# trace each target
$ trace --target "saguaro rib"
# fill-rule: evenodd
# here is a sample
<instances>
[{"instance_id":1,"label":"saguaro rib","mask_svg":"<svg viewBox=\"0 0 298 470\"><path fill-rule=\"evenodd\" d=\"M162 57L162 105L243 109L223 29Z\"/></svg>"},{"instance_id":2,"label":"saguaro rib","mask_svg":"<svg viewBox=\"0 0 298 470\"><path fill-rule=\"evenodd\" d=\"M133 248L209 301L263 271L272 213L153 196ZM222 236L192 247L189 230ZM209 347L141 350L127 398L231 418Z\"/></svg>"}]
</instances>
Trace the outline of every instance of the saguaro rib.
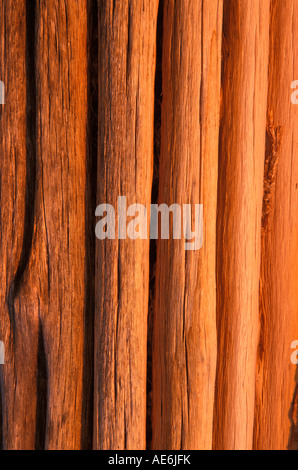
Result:
<instances>
[{"instance_id":1,"label":"saguaro rib","mask_svg":"<svg viewBox=\"0 0 298 470\"><path fill-rule=\"evenodd\" d=\"M44 406L43 416L37 418L43 427L45 449L80 449L82 434L83 367L84 309L85 281L84 277L85 247L85 185L86 163L87 78L87 7L85 2L42 0L36 6L36 89L37 111L36 186L33 242L30 258L19 293L19 316L29 315L34 318L38 326L39 370L39 386L43 388Z\"/></svg>"},{"instance_id":2,"label":"saguaro rib","mask_svg":"<svg viewBox=\"0 0 298 470\"><path fill-rule=\"evenodd\" d=\"M265 144L269 34L269 0L232 0L224 2L222 101L220 141L217 240L217 300L218 356L215 416L214 445L215 449L252 449L254 410L256 357L259 328L259 315L258 311L261 240L261 225Z\"/></svg>"},{"instance_id":3,"label":"saguaro rib","mask_svg":"<svg viewBox=\"0 0 298 470\"><path fill-rule=\"evenodd\" d=\"M30 213L33 209L30 189L34 183L34 174L30 174L32 167L32 155L30 151L30 136L26 134L26 113L30 104L26 89L26 2L22 0L11 2L3 0L0 4L1 19L0 26L0 79L5 85L5 104L0 106L0 156L1 160L0 173L0 232L1 236L0 251L1 258L0 275L0 339L5 344L5 365L0 366L3 427L3 449L33 449L35 444L37 352L38 332L38 317L27 307L20 316L20 303L19 290L30 249L31 237Z\"/></svg>"},{"instance_id":4,"label":"saguaro rib","mask_svg":"<svg viewBox=\"0 0 298 470\"><path fill-rule=\"evenodd\" d=\"M298 168L297 164L298 146L298 106L291 103L291 83L298 78L298 0L273 0L271 10L268 115L262 237L262 255L260 289L261 334L258 355L255 428L255 449L275 450L298 449L297 432L297 392L298 386L297 367L291 363L291 344L298 339L298 218Z\"/></svg>"},{"instance_id":5,"label":"saguaro rib","mask_svg":"<svg viewBox=\"0 0 298 470\"><path fill-rule=\"evenodd\" d=\"M99 6L99 144L98 167L98 204L111 204L115 209L117 219L118 196L127 196L127 206L137 203L145 205L149 217L153 166L154 89L157 11L158 0L104 0ZM149 236L147 240L97 240L96 271L95 355L94 447L98 449L144 449L146 445L146 354L149 277Z\"/></svg>"},{"instance_id":6,"label":"saguaro rib","mask_svg":"<svg viewBox=\"0 0 298 470\"><path fill-rule=\"evenodd\" d=\"M154 319L153 348L153 449L211 449L216 359L216 300L215 277L216 214L220 89L222 1L205 2L201 1L165 0L164 5L163 69L163 89L159 200L160 204L192 205L192 230L194 230L194 220L195 204L204 204L204 244L200 251L185 251L185 240L158 240L156 278L156 301Z\"/></svg>"}]
</instances>

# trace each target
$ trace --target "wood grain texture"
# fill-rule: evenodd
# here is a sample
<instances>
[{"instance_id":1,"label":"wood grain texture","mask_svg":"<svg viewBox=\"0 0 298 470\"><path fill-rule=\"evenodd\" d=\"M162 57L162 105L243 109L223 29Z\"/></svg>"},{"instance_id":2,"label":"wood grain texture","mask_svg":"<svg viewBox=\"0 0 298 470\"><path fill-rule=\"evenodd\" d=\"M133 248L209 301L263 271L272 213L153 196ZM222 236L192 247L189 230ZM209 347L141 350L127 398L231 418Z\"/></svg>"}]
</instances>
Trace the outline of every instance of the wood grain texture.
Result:
<instances>
[{"instance_id":1,"label":"wood grain texture","mask_svg":"<svg viewBox=\"0 0 298 470\"><path fill-rule=\"evenodd\" d=\"M224 2L222 101L219 164L218 214L217 239L217 312L218 334L218 358L215 411L214 449L252 449L255 393L255 373L259 326L259 284L261 241L261 225L265 147L269 33L269 0L232 0Z\"/></svg>"},{"instance_id":2,"label":"wood grain texture","mask_svg":"<svg viewBox=\"0 0 298 470\"><path fill-rule=\"evenodd\" d=\"M298 76L298 0L273 0L271 11L270 55L266 161L265 184L265 198L263 210L262 256L260 290L261 333L258 357L256 399L255 434L255 448L270 450L298 449L297 428L294 432L297 425L298 384L296 368L291 362L291 345L298 337L298 268L297 264L298 252L298 169L297 165L298 143L298 107L291 103L291 84Z\"/></svg>"},{"instance_id":3,"label":"wood grain texture","mask_svg":"<svg viewBox=\"0 0 298 470\"><path fill-rule=\"evenodd\" d=\"M28 223L27 215L28 201L30 189L26 183L31 166L30 162L31 156L26 153L26 107L27 103L26 82L26 18L25 1L21 0L10 2L3 0L0 4L0 76L5 85L5 105L0 105L0 153L1 157L0 182L1 187L0 200L0 231L1 237L0 250L1 256L0 279L0 337L5 345L5 365L1 367L1 389L3 424L3 449L28 449L34 447L35 439L36 407L36 381L38 324L27 309L21 317L18 293L23 272L26 255Z\"/></svg>"},{"instance_id":4,"label":"wood grain texture","mask_svg":"<svg viewBox=\"0 0 298 470\"><path fill-rule=\"evenodd\" d=\"M34 351L35 366L38 355L38 375L34 369L39 388L32 395L32 400L38 400L36 439L42 440L39 445L48 449L80 449L82 436L83 364L84 313L85 207L86 118L87 103L86 64L86 2L75 3L71 1L41 1L37 5L35 14L36 24L36 100L37 104L36 119L36 147L32 148L36 159L36 171L29 183L35 182L34 206L30 208L34 215L32 231L32 244L15 302L16 318L25 319L27 323L25 327L17 326L20 336L27 339L22 353L31 366L31 356L27 357L27 351ZM27 379L27 393L31 392L31 374ZM20 415L26 417L28 412L21 411Z\"/></svg>"},{"instance_id":5,"label":"wood grain texture","mask_svg":"<svg viewBox=\"0 0 298 470\"><path fill-rule=\"evenodd\" d=\"M42 283L40 287L38 307L41 320L45 351L47 375L47 391L48 397L47 410L46 449L80 449L82 428L84 311L85 291L85 194L86 160L87 72L87 12L86 1L74 2L70 0L48 1L43 0L38 3L36 16L37 28L37 122L38 126L37 143L37 179L39 183L37 191L36 224L36 235L34 249L38 252L39 265L38 272ZM34 266L33 262L32 272L34 277Z\"/></svg>"},{"instance_id":6,"label":"wood grain texture","mask_svg":"<svg viewBox=\"0 0 298 470\"><path fill-rule=\"evenodd\" d=\"M210 449L212 445L212 429L216 358L216 314L215 257L218 142L219 123L222 5L222 1L206 2L200 1L192 2L166 0L164 6L163 88L159 204L192 204L194 209L194 204L204 204L204 243L201 251L185 251L184 240L158 240L156 279L156 298L153 340L153 449Z\"/></svg>"},{"instance_id":7,"label":"wood grain texture","mask_svg":"<svg viewBox=\"0 0 298 470\"><path fill-rule=\"evenodd\" d=\"M0 104L0 338L5 346L5 364L0 366L0 449L76 449L137 450L148 448L171 450L210 449L298 449L298 370L291 345L298 340L298 165L298 106L291 102L292 82L298 81L298 0L0 0L0 79L5 85L5 104ZM185 239L173 240L171 222L169 240L149 240L123 239L118 234L118 196L125 196L127 208L134 203L146 205L149 226L149 203L192 205L192 231L195 227L194 205L203 204L203 247L197 251L185 251ZM99 221L95 206L110 203L116 210L116 240L96 240L94 230Z\"/></svg>"},{"instance_id":8,"label":"wood grain texture","mask_svg":"<svg viewBox=\"0 0 298 470\"><path fill-rule=\"evenodd\" d=\"M155 65L155 45L158 1L150 0L108 0L100 3L99 11L99 123L98 184L98 204L112 204L118 217L118 196L127 196L127 206L137 203L145 205L150 210L153 163L154 87ZM144 449L146 445L146 372L149 275L149 240L97 240L96 269L95 355L94 449Z\"/></svg>"}]
</instances>

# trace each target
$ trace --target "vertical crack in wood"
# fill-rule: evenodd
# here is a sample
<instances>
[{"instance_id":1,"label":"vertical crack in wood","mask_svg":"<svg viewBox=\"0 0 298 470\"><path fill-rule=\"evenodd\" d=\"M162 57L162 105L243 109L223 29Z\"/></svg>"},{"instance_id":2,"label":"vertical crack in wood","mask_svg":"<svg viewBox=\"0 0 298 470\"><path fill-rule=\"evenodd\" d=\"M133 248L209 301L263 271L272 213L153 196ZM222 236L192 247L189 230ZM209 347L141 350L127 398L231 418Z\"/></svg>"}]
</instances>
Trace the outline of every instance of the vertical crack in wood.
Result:
<instances>
[{"instance_id":1,"label":"vertical crack in wood","mask_svg":"<svg viewBox=\"0 0 298 470\"><path fill-rule=\"evenodd\" d=\"M279 159L279 153L282 141L283 128L280 126L275 126L274 123L273 112L269 110L267 119L266 138L265 157L264 178L264 188L262 214L262 245L264 246L266 233L270 230L270 226L273 213L273 208L277 174ZM266 329L266 311L263 288L261 278L260 283L260 336L258 350L259 363L262 363L264 351L264 333Z\"/></svg>"},{"instance_id":2,"label":"vertical crack in wood","mask_svg":"<svg viewBox=\"0 0 298 470\"><path fill-rule=\"evenodd\" d=\"M47 370L45 348L44 338L41 321L39 323L38 346L37 378L37 387L36 392L37 396L36 409L36 422L35 445L35 450L45 450L46 434L47 410L47 385L48 383Z\"/></svg>"},{"instance_id":3,"label":"vertical crack in wood","mask_svg":"<svg viewBox=\"0 0 298 470\"><path fill-rule=\"evenodd\" d=\"M262 210L262 234L266 233L269 227L272 213L272 208L275 190L276 179L279 160L279 151L281 146L283 130L282 126L275 126L273 120L273 113L271 110L268 114L268 119L266 137L266 153L265 158L264 181L263 212Z\"/></svg>"},{"instance_id":4,"label":"vertical crack in wood","mask_svg":"<svg viewBox=\"0 0 298 470\"><path fill-rule=\"evenodd\" d=\"M158 204L159 180L159 164L161 144L161 116L162 94L162 62L163 40L163 22L164 0L160 0L157 20L156 41L156 64L155 87L154 118L154 163L152 189L151 204ZM151 449L152 433L152 349L153 330L154 312L155 292L156 286L155 282L156 276L157 244L156 240L150 240L150 258L149 281L149 295L148 318L147 343L147 412L146 435L147 449Z\"/></svg>"},{"instance_id":5,"label":"vertical crack in wood","mask_svg":"<svg viewBox=\"0 0 298 470\"><path fill-rule=\"evenodd\" d=\"M289 413L290 425L291 423L288 450L298 450L298 367L297 367L295 380L296 384L292 402L291 405Z\"/></svg>"},{"instance_id":6,"label":"vertical crack in wood","mask_svg":"<svg viewBox=\"0 0 298 470\"><path fill-rule=\"evenodd\" d=\"M264 179L264 188L262 214L262 246L264 247L266 234L270 231L270 227L273 214L273 208L276 184L277 173L279 161L279 154L282 141L283 128L280 126L275 126L274 123L273 112L269 110L267 119L266 138L265 156ZM259 366L262 362L264 353L264 336L266 329L266 323L267 319L266 314L265 295L261 276L260 283L260 336L258 348ZM265 252L263 248L261 252Z\"/></svg>"},{"instance_id":7,"label":"vertical crack in wood","mask_svg":"<svg viewBox=\"0 0 298 470\"><path fill-rule=\"evenodd\" d=\"M86 251L85 268L85 287L84 326L84 350L83 383L81 449L85 450L91 450L93 439L93 410L94 404L93 400L94 378L94 319L95 297L95 247L94 224L94 212L96 205L97 153L98 137L98 4L97 0L88 0L88 42L87 46L88 62L87 69L88 77L88 101L87 144L86 183L86 189L85 240Z\"/></svg>"},{"instance_id":8,"label":"vertical crack in wood","mask_svg":"<svg viewBox=\"0 0 298 470\"><path fill-rule=\"evenodd\" d=\"M36 167L37 163L36 142L36 124L37 126L36 103L37 90L36 81L36 6L34 1L26 0L26 190L24 230L23 247L19 265L13 286L11 302L11 307L14 313L14 301L21 286L22 279L29 262L33 240L34 230L36 179ZM39 324L38 346L37 379L36 390L37 394L36 413L35 442L36 451L45 449L46 429L47 403L47 370L44 339L41 322Z\"/></svg>"}]
</instances>

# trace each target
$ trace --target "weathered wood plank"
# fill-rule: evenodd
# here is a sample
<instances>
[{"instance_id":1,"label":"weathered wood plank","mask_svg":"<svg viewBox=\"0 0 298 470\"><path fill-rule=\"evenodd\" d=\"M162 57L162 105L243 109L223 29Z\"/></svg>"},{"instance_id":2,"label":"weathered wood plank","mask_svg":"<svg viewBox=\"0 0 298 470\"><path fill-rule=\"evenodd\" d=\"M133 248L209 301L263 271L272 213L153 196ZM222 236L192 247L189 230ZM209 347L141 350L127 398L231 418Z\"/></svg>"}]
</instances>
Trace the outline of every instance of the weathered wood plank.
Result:
<instances>
[{"instance_id":1,"label":"weathered wood plank","mask_svg":"<svg viewBox=\"0 0 298 470\"><path fill-rule=\"evenodd\" d=\"M3 425L2 428L4 449L33 449L35 445L36 413L36 388L38 328L38 318L31 314L29 306L20 314L19 290L30 246L31 219L30 212L32 208L30 204L32 194L30 186L32 165L31 143L26 126L26 106L28 111L30 98L26 92L26 9L24 0L9 2L2 0L0 4L0 78L5 84L5 105L0 105L0 189L0 232L1 236L0 249L1 264L0 269L0 339L5 343L5 365L0 366Z\"/></svg>"},{"instance_id":2,"label":"weathered wood plank","mask_svg":"<svg viewBox=\"0 0 298 470\"><path fill-rule=\"evenodd\" d=\"M298 78L298 0L272 0L271 16L268 112L265 181L265 196L263 210L261 278L260 285L260 299L261 333L258 355L255 428L255 449L281 450L298 448L297 436L294 432L294 422L297 426L297 393L298 385L295 365L291 364L291 343L298 339L298 218L298 168L297 164L298 146L298 106L291 103L291 83Z\"/></svg>"},{"instance_id":3,"label":"weathered wood plank","mask_svg":"<svg viewBox=\"0 0 298 470\"><path fill-rule=\"evenodd\" d=\"M37 322L39 330L39 379L45 403L40 402L37 416L40 426L36 431L43 434L41 446L47 449L80 449L82 436L83 368L85 280L85 197L87 98L87 46L86 23L87 13L86 2L43 0L37 3L36 14L36 96L37 108L36 163L34 229L30 257L18 294L19 316L28 315L29 319Z\"/></svg>"},{"instance_id":4,"label":"weathered wood plank","mask_svg":"<svg viewBox=\"0 0 298 470\"><path fill-rule=\"evenodd\" d=\"M192 204L193 216L195 204L204 204L204 243L201 251L185 251L185 240L158 240L153 347L153 437L152 448L157 449L211 449L216 359L216 304L215 271L217 178L220 89L222 1L207 2L199 1L191 2L166 0L164 5L163 90L159 200L159 204Z\"/></svg>"},{"instance_id":5,"label":"weathered wood plank","mask_svg":"<svg viewBox=\"0 0 298 470\"><path fill-rule=\"evenodd\" d=\"M257 348L259 329L259 312L258 308L261 241L261 224L264 168L269 36L269 0L232 0L224 2L222 104L219 163L218 217L217 234L217 311L218 333L218 358L215 415L214 449L252 449L255 393L255 375Z\"/></svg>"},{"instance_id":6,"label":"weathered wood plank","mask_svg":"<svg viewBox=\"0 0 298 470\"><path fill-rule=\"evenodd\" d=\"M153 157L154 92L155 60L155 44L158 1L150 0L107 0L99 4L99 119L98 204L112 204L118 217L118 196L127 196L127 205L137 203L145 205L149 211L151 196ZM95 356L94 447L98 449L144 449L146 445L146 356L149 277L149 240L116 240L97 241L96 268Z\"/></svg>"},{"instance_id":7,"label":"weathered wood plank","mask_svg":"<svg viewBox=\"0 0 298 470\"><path fill-rule=\"evenodd\" d=\"M144 449L146 445L146 404L147 326L149 279L149 240L97 240L94 272L94 204L110 203L117 210L119 196L127 197L127 206L135 202L146 206L148 215L152 189L154 100L156 29L158 6L164 9L162 75L163 93L159 179L159 204L204 204L204 244L200 251L185 251L185 240L158 240L153 337L152 448L157 449L211 449L229 449L298 449L298 368L291 363L291 344L298 339L298 221L298 170L295 158L298 150L298 106L291 102L291 83L298 78L298 0L79 0L0 1L0 79L5 83L5 104L0 107L0 340L5 343L5 365L0 365L0 436L4 449L78 449L92 446L92 421L94 417L93 442L94 449ZM96 128L99 124L97 175L91 158L96 157ZM97 60L97 17L99 13L99 64ZM223 64L220 116L221 52ZM93 332L95 340L93 385Z\"/></svg>"}]
</instances>

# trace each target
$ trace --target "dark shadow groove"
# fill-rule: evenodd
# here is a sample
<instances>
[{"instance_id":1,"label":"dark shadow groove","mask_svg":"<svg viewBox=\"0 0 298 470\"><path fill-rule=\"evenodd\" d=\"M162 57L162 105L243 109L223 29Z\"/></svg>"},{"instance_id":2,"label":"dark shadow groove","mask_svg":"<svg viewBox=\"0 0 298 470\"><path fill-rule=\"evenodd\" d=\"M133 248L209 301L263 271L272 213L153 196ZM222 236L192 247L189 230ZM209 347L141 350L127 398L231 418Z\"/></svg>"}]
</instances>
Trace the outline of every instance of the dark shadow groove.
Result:
<instances>
[{"instance_id":1,"label":"dark shadow groove","mask_svg":"<svg viewBox=\"0 0 298 470\"><path fill-rule=\"evenodd\" d=\"M46 433L47 413L47 385L48 383L47 370L45 348L44 343L44 339L41 322L39 325L38 348L37 375L37 390L36 413L36 423L35 446L35 450L44 450L45 448Z\"/></svg>"},{"instance_id":2,"label":"dark shadow groove","mask_svg":"<svg viewBox=\"0 0 298 470\"><path fill-rule=\"evenodd\" d=\"M161 116L162 94L162 64L163 42L163 22L164 0L160 0L157 23L156 42L156 64L155 87L154 120L154 167L152 187L151 204L158 204L159 182L159 165L161 145ZM155 291L156 287L155 280L157 253L157 240L150 240L150 260L149 283L148 329L147 338L147 411L146 434L146 443L147 449L151 449L152 433L152 350L153 330Z\"/></svg>"},{"instance_id":3,"label":"dark shadow groove","mask_svg":"<svg viewBox=\"0 0 298 470\"><path fill-rule=\"evenodd\" d=\"M34 228L35 200L36 192L36 166L37 162L36 145L37 102L36 68L36 1L26 0L26 183L25 206L24 234L22 251L19 264L14 281L12 284L10 292L11 309L14 313L14 302L19 292L25 271L29 262L32 247ZM45 450L46 428L47 402L47 375L46 358L44 346L44 340L41 323L39 326L38 347L37 368L37 388L35 446L36 450Z\"/></svg>"},{"instance_id":4,"label":"dark shadow groove","mask_svg":"<svg viewBox=\"0 0 298 470\"><path fill-rule=\"evenodd\" d=\"M226 189L227 183L225 177L225 167L222 137L223 129L223 118L225 115L225 108L226 104L221 99L220 110L218 161L218 175L217 198L216 229L216 264L215 268L216 272L216 322L217 342L222 336L222 329L223 327L219 310L219 303L225 304L225 292L221 287L220 276L223 271L223 264L222 254L223 252L221 244L222 236L222 229L221 222L226 216L226 214L222 214L220 204L222 194L226 194ZM222 29L221 69L221 95L224 87L224 83L227 74L226 69L230 51L229 50L230 44L229 37L230 11L231 5L224 0L223 10ZM215 382L214 399L213 422L213 450L215 450L215 444L217 436L220 432L217 421L217 417L222 411L218 405L219 397L219 390L218 385L220 365L222 361L218 348L217 352L216 375Z\"/></svg>"},{"instance_id":5,"label":"dark shadow groove","mask_svg":"<svg viewBox=\"0 0 298 470\"><path fill-rule=\"evenodd\" d=\"M23 276L29 261L32 245L34 225L35 192L36 162L36 91L35 68L35 1L26 0L26 179L25 200L24 223L24 230L22 250L17 270L9 289L7 302L10 320L13 333L13 345L15 340L15 313L14 302L19 292Z\"/></svg>"},{"instance_id":6,"label":"dark shadow groove","mask_svg":"<svg viewBox=\"0 0 298 470\"><path fill-rule=\"evenodd\" d=\"M85 294L84 317L84 353L83 376L83 391L81 445L82 450L91 450L93 438L93 410L94 406L93 401L94 375L94 319L95 297L95 242L94 219L96 204L97 172L98 119L98 4L97 0L88 0L88 26L87 51L88 63L87 67L88 81L87 144L86 151L87 155L86 170L86 185L85 204L86 208L85 219L85 247L86 251L85 266Z\"/></svg>"},{"instance_id":7,"label":"dark shadow groove","mask_svg":"<svg viewBox=\"0 0 298 470\"><path fill-rule=\"evenodd\" d=\"M288 450L298 450L298 367L297 365L295 380L295 388L291 405L289 412L290 428L290 433L288 445Z\"/></svg>"}]
</instances>

